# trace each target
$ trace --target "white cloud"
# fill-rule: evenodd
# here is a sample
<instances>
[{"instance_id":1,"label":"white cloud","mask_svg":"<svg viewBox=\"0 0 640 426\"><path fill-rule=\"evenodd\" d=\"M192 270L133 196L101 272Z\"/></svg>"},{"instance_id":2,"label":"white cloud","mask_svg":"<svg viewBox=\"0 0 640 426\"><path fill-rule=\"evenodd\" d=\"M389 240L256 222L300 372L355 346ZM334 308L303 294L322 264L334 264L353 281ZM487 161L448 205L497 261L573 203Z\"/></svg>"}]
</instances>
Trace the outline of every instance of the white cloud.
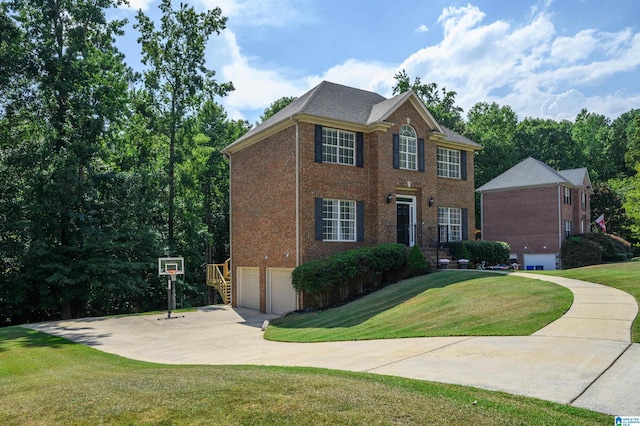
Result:
<instances>
[{"instance_id":1,"label":"white cloud","mask_svg":"<svg viewBox=\"0 0 640 426\"><path fill-rule=\"evenodd\" d=\"M423 24L416 28L415 32L421 33L424 32L428 32L429 30L429 28L424 24Z\"/></svg>"},{"instance_id":2,"label":"white cloud","mask_svg":"<svg viewBox=\"0 0 640 426\"><path fill-rule=\"evenodd\" d=\"M441 41L418 50L399 63L387 63L373 59L349 58L320 72L301 76L298 70L261 65L264 61L244 56L232 30L228 29L221 34L215 53L220 65L212 67L220 71L219 81L233 81L237 90L221 101L233 119L261 112L275 100L283 96L299 96L323 80L327 80L377 92L390 97L394 73L403 68L411 78L419 76L424 83L435 82L440 86L457 92L456 103L467 111L477 102L495 102L513 107L521 119L528 116L573 120L582 107L614 118L640 103L640 93L606 93L606 88L597 87L598 83L619 73L635 70L640 66L640 35L629 29L608 33L593 29L585 29L572 35L557 36L551 14L546 12L548 6L532 12L527 21L521 24L498 20L486 22L486 14L474 5L444 8L437 21L442 28L443 36ZM229 16L239 16L247 5L246 0L226 0L220 5L228 4ZM270 25L293 19L297 12L293 11ZM290 0L278 0L271 3L275 7L286 7ZM263 13L265 8L258 8L255 13Z\"/></svg>"},{"instance_id":3,"label":"white cloud","mask_svg":"<svg viewBox=\"0 0 640 426\"><path fill-rule=\"evenodd\" d=\"M271 69L262 69L252 66L251 59L243 56L237 42L234 32L227 28L215 42L215 49L210 49L216 53L215 63L225 64L219 67L213 66L214 69L219 69L218 82L232 81L236 89L220 101L231 119L249 119L253 121L256 117L249 117L242 111L251 110L263 110L274 101L284 96L299 96L310 88L307 78L290 79L287 70Z\"/></svg>"},{"instance_id":4,"label":"white cloud","mask_svg":"<svg viewBox=\"0 0 640 426\"><path fill-rule=\"evenodd\" d=\"M229 25L261 27L274 27L281 28L301 25L313 21L313 7L309 0L263 0L259 1L249 0L199 0L201 4L207 8L220 7L223 15L229 18Z\"/></svg>"},{"instance_id":5,"label":"white cloud","mask_svg":"<svg viewBox=\"0 0 640 426\"><path fill-rule=\"evenodd\" d=\"M585 30L581 31L573 37L558 37L553 43L552 48L550 53L551 59L561 63L563 62L574 63L580 60L586 59L596 47L597 40L594 38L595 30Z\"/></svg>"}]
</instances>

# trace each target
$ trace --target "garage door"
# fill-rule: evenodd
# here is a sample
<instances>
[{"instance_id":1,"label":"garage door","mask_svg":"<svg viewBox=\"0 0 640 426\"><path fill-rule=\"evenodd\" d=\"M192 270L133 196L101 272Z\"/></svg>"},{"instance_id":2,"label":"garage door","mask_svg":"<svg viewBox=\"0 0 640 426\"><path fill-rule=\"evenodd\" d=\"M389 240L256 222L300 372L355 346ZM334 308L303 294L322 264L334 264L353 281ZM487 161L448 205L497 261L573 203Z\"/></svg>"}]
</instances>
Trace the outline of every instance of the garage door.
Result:
<instances>
[{"instance_id":1,"label":"garage door","mask_svg":"<svg viewBox=\"0 0 640 426\"><path fill-rule=\"evenodd\" d=\"M260 293L259 268L240 267L237 268L238 278L237 282L238 284L238 294L239 298L238 302L238 306L251 309L260 310Z\"/></svg>"},{"instance_id":2,"label":"garage door","mask_svg":"<svg viewBox=\"0 0 640 426\"><path fill-rule=\"evenodd\" d=\"M536 269L553 270L557 269L556 264L556 254L524 254L524 269Z\"/></svg>"},{"instance_id":3,"label":"garage door","mask_svg":"<svg viewBox=\"0 0 640 426\"><path fill-rule=\"evenodd\" d=\"M291 275L291 269L275 269L271 268L267 270L267 313L283 314L297 309L297 295L292 286Z\"/></svg>"}]
</instances>

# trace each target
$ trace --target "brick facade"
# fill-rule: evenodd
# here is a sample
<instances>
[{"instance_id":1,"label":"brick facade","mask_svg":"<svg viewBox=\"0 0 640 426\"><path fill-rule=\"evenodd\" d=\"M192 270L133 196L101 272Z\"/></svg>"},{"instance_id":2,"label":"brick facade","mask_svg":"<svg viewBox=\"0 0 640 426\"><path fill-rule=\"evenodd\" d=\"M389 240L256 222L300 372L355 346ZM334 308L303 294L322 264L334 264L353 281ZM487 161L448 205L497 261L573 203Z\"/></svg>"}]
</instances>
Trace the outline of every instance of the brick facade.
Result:
<instances>
[{"instance_id":1,"label":"brick facade","mask_svg":"<svg viewBox=\"0 0 640 426\"><path fill-rule=\"evenodd\" d=\"M507 188L500 190L488 190L478 189L481 193L482 240L503 241L510 244L512 256L521 264L525 263L525 255L554 255L559 260L562 245L570 235L590 232L590 185L588 177L584 169L584 179L579 183L565 181L552 184ZM571 223L570 233L565 230L566 221ZM565 188L571 195L568 203L565 197Z\"/></svg>"},{"instance_id":2,"label":"brick facade","mask_svg":"<svg viewBox=\"0 0 640 426\"><path fill-rule=\"evenodd\" d=\"M473 151L479 147L438 141L432 135L432 128L424 119L425 112L418 111L414 102L404 102L386 120L384 126L354 128L352 123L319 121L325 126L350 131L361 131L363 135L363 167L316 162L314 147L316 122L311 118L289 121L279 130L246 147L230 153L231 193L231 258L232 270L241 267L258 267L260 271L260 308L264 312L266 304L266 268L293 268L299 264L342 251L380 243L397 242L396 196L409 195L416 198L416 221L422 234L430 232L436 236L438 206L468 209L467 238L473 238L474 203L473 172ZM364 205L364 242L330 242L315 240L315 198L362 201ZM425 172L393 169L393 134L400 132L400 126L408 123L416 130L417 137L425 140ZM437 146L442 143L468 151L466 167L468 174L466 179L437 178ZM232 274L232 299L235 306L237 299L237 274ZM427 240L420 235L416 242L426 244ZM432 197L435 201L431 207L427 203ZM393 196L391 202L386 202L389 194ZM304 299L298 298L300 306Z\"/></svg>"}]
</instances>

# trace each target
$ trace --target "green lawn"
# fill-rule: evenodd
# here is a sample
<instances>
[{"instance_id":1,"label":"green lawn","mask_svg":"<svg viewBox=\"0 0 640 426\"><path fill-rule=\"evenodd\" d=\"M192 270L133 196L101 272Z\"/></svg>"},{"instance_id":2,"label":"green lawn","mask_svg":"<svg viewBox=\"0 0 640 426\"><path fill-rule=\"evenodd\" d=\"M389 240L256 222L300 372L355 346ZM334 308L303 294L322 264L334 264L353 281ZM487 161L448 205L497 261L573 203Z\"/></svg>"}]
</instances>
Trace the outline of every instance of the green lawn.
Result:
<instances>
[{"instance_id":1,"label":"green lawn","mask_svg":"<svg viewBox=\"0 0 640 426\"><path fill-rule=\"evenodd\" d=\"M612 424L613 417L563 405L479 389L391 377L305 368L283 368L240 366L169 366L132 361L20 327L0 328L0 425L134 425L143 424L166 425L176 424L211 425L401 424L528 425L581 425Z\"/></svg>"},{"instance_id":2,"label":"green lawn","mask_svg":"<svg viewBox=\"0 0 640 426\"><path fill-rule=\"evenodd\" d=\"M273 322L264 334L266 339L282 341L309 342L438 336L529 335L563 315L569 308L573 299L572 293L566 288L547 282L499 274L471 271L442 271L437 273L414 278L390 286L341 307L302 315L292 315Z\"/></svg>"},{"instance_id":3,"label":"green lawn","mask_svg":"<svg viewBox=\"0 0 640 426\"><path fill-rule=\"evenodd\" d=\"M546 271L544 274L554 275L597 283L620 289L634 296L640 306L640 259L629 262L605 264L566 270L558 271ZM636 318L632 328L632 338L633 342L640 343L640 321Z\"/></svg>"}]
</instances>

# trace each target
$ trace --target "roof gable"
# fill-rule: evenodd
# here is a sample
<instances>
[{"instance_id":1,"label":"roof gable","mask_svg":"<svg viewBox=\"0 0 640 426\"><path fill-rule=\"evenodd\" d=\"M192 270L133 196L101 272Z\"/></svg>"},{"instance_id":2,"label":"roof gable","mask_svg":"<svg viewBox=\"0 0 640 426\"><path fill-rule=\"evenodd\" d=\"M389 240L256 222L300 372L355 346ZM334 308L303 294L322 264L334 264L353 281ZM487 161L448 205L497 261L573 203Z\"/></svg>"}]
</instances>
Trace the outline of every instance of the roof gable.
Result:
<instances>
[{"instance_id":1,"label":"roof gable","mask_svg":"<svg viewBox=\"0 0 640 426\"><path fill-rule=\"evenodd\" d=\"M320 119L337 121L363 127L382 125L389 126L393 123L386 122L390 115L407 102L411 102L434 132L435 139L466 145L474 149L481 149L480 145L438 124L426 107L413 91L405 92L388 99L376 93L329 82L324 81L266 120L255 127L223 150L227 153L232 153L260 140L264 137L291 125L292 121L297 117L304 116L316 117Z\"/></svg>"},{"instance_id":2,"label":"roof gable","mask_svg":"<svg viewBox=\"0 0 640 426\"><path fill-rule=\"evenodd\" d=\"M552 185L563 184L573 187L578 187L583 185L585 177L588 181L588 173L586 168L575 169L562 171L557 171L546 164L531 157L529 157L485 184L478 188L475 192L485 192L512 189L530 187L548 186Z\"/></svg>"}]
</instances>

